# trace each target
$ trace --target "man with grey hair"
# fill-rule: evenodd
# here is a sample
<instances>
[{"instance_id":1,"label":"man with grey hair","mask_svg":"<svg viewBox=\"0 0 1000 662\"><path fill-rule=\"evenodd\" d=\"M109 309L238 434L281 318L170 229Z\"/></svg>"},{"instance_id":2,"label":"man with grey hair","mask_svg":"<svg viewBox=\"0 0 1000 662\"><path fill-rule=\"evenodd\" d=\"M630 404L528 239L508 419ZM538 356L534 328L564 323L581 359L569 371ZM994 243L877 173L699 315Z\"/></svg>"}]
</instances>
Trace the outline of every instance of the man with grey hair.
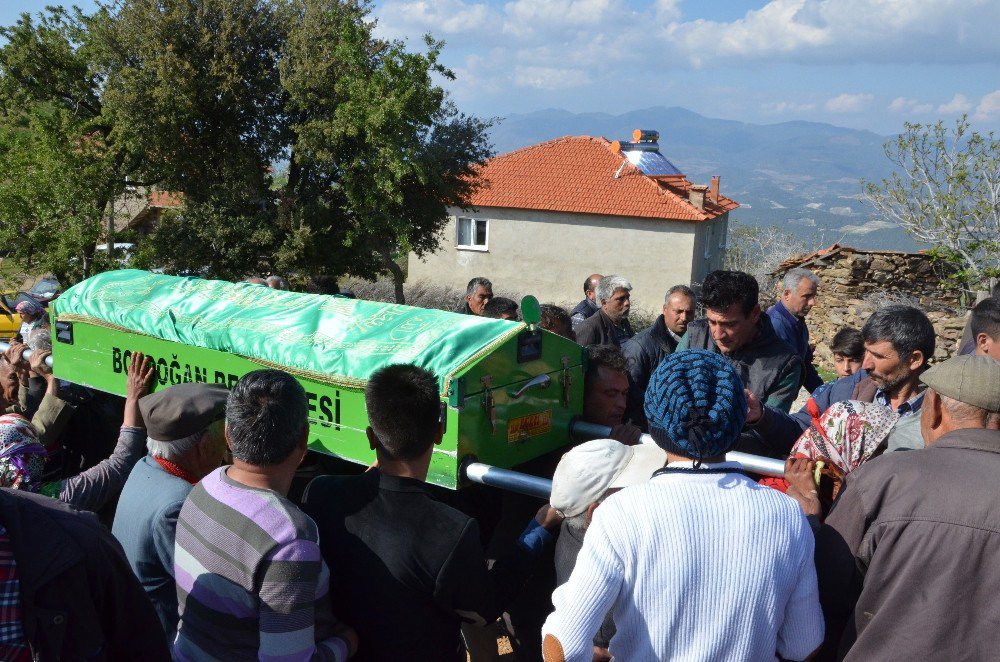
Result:
<instances>
[{"instance_id":1,"label":"man with grey hair","mask_svg":"<svg viewBox=\"0 0 1000 662\"><path fill-rule=\"evenodd\" d=\"M811 393L824 382L813 365L813 351L809 343L809 331L804 319L815 305L819 279L813 272L803 268L794 268L787 271L782 280L782 298L770 308L766 313L770 319L775 332L795 353L801 359L803 368L802 377L803 385Z\"/></svg>"},{"instance_id":2,"label":"man with grey hair","mask_svg":"<svg viewBox=\"0 0 1000 662\"><path fill-rule=\"evenodd\" d=\"M923 371L919 378L926 387L919 423L926 448L902 453L888 453L862 464L845 479L838 498L816 538L816 565L824 614L827 621L825 651L833 660L925 659L932 649L934 659L994 659L1000 637L995 626L1000 617L1000 501L995 478L1000 471L1000 363L989 357L962 355Z\"/></svg>"},{"instance_id":3,"label":"man with grey hair","mask_svg":"<svg viewBox=\"0 0 1000 662\"><path fill-rule=\"evenodd\" d=\"M629 386L628 404L626 419L645 430L646 419L643 410L645 392L651 375L663 358L675 351L678 344L694 317L696 302L694 292L687 286L682 284L673 286L666 294L661 315L657 317L651 327L638 333L623 346L622 350L628 362Z\"/></svg>"},{"instance_id":4,"label":"man with grey hair","mask_svg":"<svg viewBox=\"0 0 1000 662\"><path fill-rule=\"evenodd\" d=\"M147 455L132 469L119 500L112 531L121 544L132 568L153 604L168 641L173 642L178 622L178 603L174 575L174 550L177 519L183 504L194 485L222 464L226 451L224 428L225 407L228 390L221 386L201 383L188 383L174 386L139 399L139 408L147 430Z\"/></svg>"},{"instance_id":5,"label":"man with grey hair","mask_svg":"<svg viewBox=\"0 0 1000 662\"><path fill-rule=\"evenodd\" d=\"M475 277L469 281L464 299L459 308L458 312L471 315L482 316L485 306L493 297L493 290L491 281L484 277Z\"/></svg>"},{"instance_id":6,"label":"man with grey hair","mask_svg":"<svg viewBox=\"0 0 1000 662\"><path fill-rule=\"evenodd\" d=\"M276 275L271 275L264 281L269 288L286 291L291 290L288 281L283 277Z\"/></svg>"},{"instance_id":7,"label":"man with grey hair","mask_svg":"<svg viewBox=\"0 0 1000 662\"><path fill-rule=\"evenodd\" d=\"M578 343L584 346L596 344L610 344L620 347L628 340L633 337L634 333L628 319L630 307L630 292L633 286L625 277L617 275L609 275L602 278L598 283L595 294L600 310L580 324L576 331Z\"/></svg>"}]
</instances>

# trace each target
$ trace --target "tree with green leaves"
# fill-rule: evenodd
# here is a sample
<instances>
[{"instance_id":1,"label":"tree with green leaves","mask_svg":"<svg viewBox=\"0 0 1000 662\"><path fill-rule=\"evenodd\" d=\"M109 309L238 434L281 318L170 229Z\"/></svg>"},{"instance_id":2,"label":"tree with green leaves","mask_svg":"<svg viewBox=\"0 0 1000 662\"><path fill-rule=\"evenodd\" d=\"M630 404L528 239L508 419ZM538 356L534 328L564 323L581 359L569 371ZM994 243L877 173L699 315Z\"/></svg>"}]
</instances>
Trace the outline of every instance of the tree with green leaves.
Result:
<instances>
[{"instance_id":1,"label":"tree with green leaves","mask_svg":"<svg viewBox=\"0 0 1000 662\"><path fill-rule=\"evenodd\" d=\"M166 271L236 279L250 273L283 272L302 278L393 275L402 300L402 271L395 260L412 250L419 256L437 249L449 206L465 206L474 188L474 168L490 156L486 122L458 113L437 81L454 77L439 61L442 44L428 37L421 51L409 51L403 43L376 39L368 2L332 0L117 0L91 16L75 15L74 54L86 65L65 75L92 92L93 122L105 128L101 154L116 155L118 169L101 171L114 184L151 186L183 194L184 208L163 214L157 227L140 243L139 265L163 267ZM39 27L26 17L15 27L33 35ZM41 86L50 105L55 97L49 86ZM108 216L107 203L97 214Z\"/></svg>"},{"instance_id":2,"label":"tree with green leaves","mask_svg":"<svg viewBox=\"0 0 1000 662\"><path fill-rule=\"evenodd\" d=\"M990 278L1000 277L1000 141L991 133L985 136L970 130L968 119L963 116L950 131L942 122L931 125L905 123L905 132L884 145L885 156L899 169L880 183L863 182L865 196L881 217L896 224L916 239L932 246L930 253L949 265L947 282L965 289L974 289Z\"/></svg>"},{"instance_id":3,"label":"tree with green leaves","mask_svg":"<svg viewBox=\"0 0 1000 662\"><path fill-rule=\"evenodd\" d=\"M103 120L99 76L92 70L86 50L87 30L79 15L72 15L61 9L51 9L37 20L26 15L13 27L0 28L0 35L6 42L0 50L0 245L5 253L27 269L52 272L66 282L88 276L106 265L108 256L101 257L94 251L108 221L114 199L123 191L125 163L121 153L110 145L111 126Z\"/></svg>"}]
</instances>

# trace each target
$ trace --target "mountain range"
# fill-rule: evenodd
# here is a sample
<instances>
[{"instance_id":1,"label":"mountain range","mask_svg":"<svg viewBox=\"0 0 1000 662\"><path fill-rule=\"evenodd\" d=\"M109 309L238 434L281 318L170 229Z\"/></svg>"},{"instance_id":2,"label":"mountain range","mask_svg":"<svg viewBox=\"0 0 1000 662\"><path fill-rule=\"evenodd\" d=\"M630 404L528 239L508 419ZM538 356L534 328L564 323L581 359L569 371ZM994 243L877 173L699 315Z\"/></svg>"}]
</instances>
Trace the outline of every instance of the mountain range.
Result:
<instances>
[{"instance_id":1,"label":"mountain range","mask_svg":"<svg viewBox=\"0 0 1000 662\"><path fill-rule=\"evenodd\" d=\"M921 248L894 225L873 217L872 210L861 194L861 180L877 181L891 173L891 166L881 146L893 137L821 123L797 121L768 124L755 124L707 117L680 107L655 107L614 115L602 113L575 113L560 109L549 109L503 117L492 128L491 135L497 154L567 135L603 136L609 139L630 140L634 128L658 130L660 151L694 183L707 184L711 175L721 175L721 192L741 203L741 208L731 213L731 224L776 225L788 230L811 246L827 245L837 242L859 248L909 250Z\"/></svg>"}]
</instances>

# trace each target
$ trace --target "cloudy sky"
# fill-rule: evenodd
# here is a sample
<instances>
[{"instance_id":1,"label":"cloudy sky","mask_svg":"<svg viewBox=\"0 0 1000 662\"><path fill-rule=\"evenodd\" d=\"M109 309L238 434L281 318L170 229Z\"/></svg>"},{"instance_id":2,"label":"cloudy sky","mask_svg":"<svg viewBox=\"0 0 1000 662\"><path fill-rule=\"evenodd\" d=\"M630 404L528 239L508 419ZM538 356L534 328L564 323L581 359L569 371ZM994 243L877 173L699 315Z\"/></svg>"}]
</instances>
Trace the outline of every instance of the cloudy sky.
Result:
<instances>
[{"instance_id":1,"label":"cloudy sky","mask_svg":"<svg viewBox=\"0 0 1000 662\"><path fill-rule=\"evenodd\" d=\"M900 130L904 121L930 121L969 113L979 129L1000 129L1000 41L994 33L1000 22L1000 2L990 0L378 0L374 12L382 36L408 40L417 48L425 32L448 42L443 56L458 78L447 86L462 110L489 117L555 107L577 112L598 111L616 113L658 105L679 105L709 116L768 123L794 119L822 121L889 134ZM0 23L10 24L19 9L32 11L55 0L6 0L0 10ZM93 0L77 0L86 8Z\"/></svg>"}]
</instances>

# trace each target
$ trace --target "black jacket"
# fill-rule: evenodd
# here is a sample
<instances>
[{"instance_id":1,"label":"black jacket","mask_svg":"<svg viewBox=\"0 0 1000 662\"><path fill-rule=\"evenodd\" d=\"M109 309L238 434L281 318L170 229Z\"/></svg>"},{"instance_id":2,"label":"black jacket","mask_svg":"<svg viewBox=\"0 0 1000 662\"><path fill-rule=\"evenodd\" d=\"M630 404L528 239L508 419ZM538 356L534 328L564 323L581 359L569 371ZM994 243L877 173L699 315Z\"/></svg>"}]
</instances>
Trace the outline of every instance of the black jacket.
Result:
<instances>
[{"instance_id":1,"label":"black jacket","mask_svg":"<svg viewBox=\"0 0 1000 662\"><path fill-rule=\"evenodd\" d=\"M24 632L34 660L170 660L170 655L164 634L151 604L131 569L120 545L92 513L80 511L47 497L15 490L0 489L0 517L10 539L18 573Z\"/></svg>"},{"instance_id":2,"label":"black jacket","mask_svg":"<svg viewBox=\"0 0 1000 662\"><path fill-rule=\"evenodd\" d=\"M663 358L675 351L678 342L670 333L661 314L656 319L651 327L637 334L622 346L622 350L628 362L629 385L628 402L625 417L629 421L646 431L646 418L643 410L644 398L650 377Z\"/></svg>"},{"instance_id":3,"label":"black jacket","mask_svg":"<svg viewBox=\"0 0 1000 662\"><path fill-rule=\"evenodd\" d=\"M791 348L777 336L768 317L762 313L759 320L757 336L748 344L725 356L737 370L745 386L767 405L788 412L798 393L801 373L801 361ZM679 345L681 349L705 349L721 354L712 337L705 318L690 323L686 334Z\"/></svg>"},{"instance_id":4,"label":"black jacket","mask_svg":"<svg viewBox=\"0 0 1000 662\"><path fill-rule=\"evenodd\" d=\"M572 327L575 332L581 323L598 312L600 308L597 304L588 298L584 298L570 313Z\"/></svg>"},{"instance_id":5,"label":"black jacket","mask_svg":"<svg viewBox=\"0 0 1000 662\"><path fill-rule=\"evenodd\" d=\"M594 315L580 323L576 330L578 343L584 346L606 344L621 346L618 339L619 332L606 314L601 310ZM622 319L620 327L624 332L627 338L631 338L634 334L627 317Z\"/></svg>"},{"instance_id":6,"label":"black jacket","mask_svg":"<svg viewBox=\"0 0 1000 662\"><path fill-rule=\"evenodd\" d=\"M331 569L330 593L336 615L355 628L361 642L355 661L396 660L466 660L459 633L462 622L493 623L519 591L535 565L535 557L517 544L488 571L476 520L434 499L423 481L387 475L373 469L358 476L323 476L312 481L304 494L302 508L318 525L322 555Z\"/></svg>"}]
</instances>

